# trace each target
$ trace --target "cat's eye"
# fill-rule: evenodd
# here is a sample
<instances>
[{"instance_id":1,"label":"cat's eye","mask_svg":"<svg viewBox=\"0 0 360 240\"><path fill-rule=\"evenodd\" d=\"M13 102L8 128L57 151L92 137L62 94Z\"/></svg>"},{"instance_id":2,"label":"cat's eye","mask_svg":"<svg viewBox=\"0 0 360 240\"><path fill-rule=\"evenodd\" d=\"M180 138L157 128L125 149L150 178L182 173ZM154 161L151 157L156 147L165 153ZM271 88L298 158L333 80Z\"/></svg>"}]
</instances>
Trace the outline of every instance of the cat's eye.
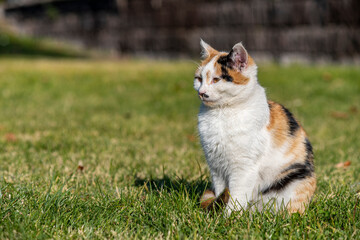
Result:
<instances>
[{"instance_id":1,"label":"cat's eye","mask_svg":"<svg viewBox=\"0 0 360 240\"><path fill-rule=\"evenodd\" d=\"M222 78L214 77L212 81L214 82L212 83L216 83L220 81L221 79Z\"/></svg>"},{"instance_id":2,"label":"cat's eye","mask_svg":"<svg viewBox=\"0 0 360 240\"><path fill-rule=\"evenodd\" d=\"M195 80L196 79L201 83L202 82L202 78L198 76L195 76Z\"/></svg>"}]
</instances>

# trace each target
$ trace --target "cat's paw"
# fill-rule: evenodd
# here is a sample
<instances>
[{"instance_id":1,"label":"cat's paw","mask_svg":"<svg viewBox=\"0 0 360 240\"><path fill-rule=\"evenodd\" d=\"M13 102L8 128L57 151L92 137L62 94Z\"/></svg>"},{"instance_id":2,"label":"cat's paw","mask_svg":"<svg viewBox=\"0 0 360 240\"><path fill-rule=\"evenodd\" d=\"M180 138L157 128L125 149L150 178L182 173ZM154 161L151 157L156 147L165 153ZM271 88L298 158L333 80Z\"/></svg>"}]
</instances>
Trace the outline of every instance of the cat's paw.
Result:
<instances>
[{"instance_id":1,"label":"cat's paw","mask_svg":"<svg viewBox=\"0 0 360 240\"><path fill-rule=\"evenodd\" d=\"M202 209L208 209L209 205L211 205L214 200L215 202L216 197L214 192L210 190L206 190L202 196L200 200L200 205Z\"/></svg>"},{"instance_id":2,"label":"cat's paw","mask_svg":"<svg viewBox=\"0 0 360 240\"><path fill-rule=\"evenodd\" d=\"M200 205L204 210L211 211L211 210L218 211L218 210L223 208L228 203L230 196L230 194L228 188L225 188L221 195L220 195L216 198L214 192L210 190L206 190L200 200Z\"/></svg>"}]
</instances>

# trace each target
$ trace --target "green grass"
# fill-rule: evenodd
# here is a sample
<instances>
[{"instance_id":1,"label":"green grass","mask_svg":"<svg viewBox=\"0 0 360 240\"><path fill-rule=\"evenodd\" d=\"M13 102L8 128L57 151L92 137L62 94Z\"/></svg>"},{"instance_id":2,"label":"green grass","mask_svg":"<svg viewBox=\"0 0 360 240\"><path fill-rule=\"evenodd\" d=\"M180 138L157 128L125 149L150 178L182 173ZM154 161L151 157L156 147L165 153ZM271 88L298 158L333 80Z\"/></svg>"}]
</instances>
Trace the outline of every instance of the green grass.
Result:
<instances>
[{"instance_id":1,"label":"green grass","mask_svg":"<svg viewBox=\"0 0 360 240\"><path fill-rule=\"evenodd\" d=\"M269 97L284 104L295 114L305 128L314 147L318 187L313 201L304 215L273 214L269 212L239 215L235 213L229 220L220 215L210 216L199 209L199 197L210 183L207 167L197 137L196 124L199 101L192 87L193 75L196 65L190 62L108 61L80 60L38 60L2 58L0 65L0 239L24 239L133 238L150 239L154 238L255 239L263 238L284 239L360 239L359 171L360 127L360 70L356 67L324 66L320 67L300 66L281 67L272 65L260 66L259 80L267 89ZM338 162L351 161L351 165L345 169L334 167ZM79 164L85 168L81 172L78 168Z\"/></svg>"}]
</instances>

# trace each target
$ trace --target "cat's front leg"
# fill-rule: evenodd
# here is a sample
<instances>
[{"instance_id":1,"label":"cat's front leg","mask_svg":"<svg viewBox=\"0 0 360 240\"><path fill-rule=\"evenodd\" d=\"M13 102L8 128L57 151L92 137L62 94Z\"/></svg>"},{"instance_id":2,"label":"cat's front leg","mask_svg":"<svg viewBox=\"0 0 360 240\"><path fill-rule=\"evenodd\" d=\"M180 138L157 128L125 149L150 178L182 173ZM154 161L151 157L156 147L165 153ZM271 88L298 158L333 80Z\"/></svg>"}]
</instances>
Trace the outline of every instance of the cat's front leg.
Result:
<instances>
[{"instance_id":1,"label":"cat's front leg","mask_svg":"<svg viewBox=\"0 0 360 240\"><path fill-rule=\"evenodd\" d=\"M253 201L253 196L255 188L257 184L257 180L258 174L254 171L249 171L245 173L242 169L241 171L234 171L231 175L229 180L229 184L230 198L225 210L225 215L230 216L233 211L240 211L246 210L249 206L249 202Z\"/></svg>"},{"instance_id":2,"label":"cat's front leg","mask_svg":"<svg viewBox=\"0 0 360 240\"><path fill-rule=\"evenodd\" d=\"M217 197L221 194L222 194L226 186L226 182L224 178L220 175L218 174L214 171L211 172L212 182L212 187L215 193L216 198Z\"/></svg>"}]
</instances>

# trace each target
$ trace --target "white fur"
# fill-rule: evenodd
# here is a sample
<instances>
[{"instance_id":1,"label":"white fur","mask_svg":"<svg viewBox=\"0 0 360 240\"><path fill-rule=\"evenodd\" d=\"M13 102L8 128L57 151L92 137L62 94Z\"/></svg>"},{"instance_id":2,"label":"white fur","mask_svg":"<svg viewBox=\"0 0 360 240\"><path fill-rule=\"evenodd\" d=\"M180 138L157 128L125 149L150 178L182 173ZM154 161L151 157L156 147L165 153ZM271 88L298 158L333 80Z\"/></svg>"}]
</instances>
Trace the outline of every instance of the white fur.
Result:
<instances>
[{"instance_id":1,"label":"white fur","mask_svg":"<svg viewBox=\"0 0 360 240\"><path fill-rule=\"evenodd\" d=\"M214 69L215 58L199 70L202 78L202 84L195 78L194 85L195 90L205 92L210 97L202 103L198 117L198 126L201 142L210 171L215 195L219 196L225 188L229 187L231 199L225 211L229 214L234 210L241 210L249 207L249 203L262 202L255 207L261 208L276 196L276 205L287 204L293 195L296 183L292 184L278 196L271 192L265 196L261 196L260 192L271 184L281 171L280 167L289 161L284 155L285 149L277 149L272 146L270 134L266 128L269 122L270 114L265 91L259 84L257 80L257 70L255 65L246 67L242 73L250 79L246 85L240 85L224 81L213 83L206 77L210 74L210 78L216 77Z\"/></svg>"}]
</instances>

